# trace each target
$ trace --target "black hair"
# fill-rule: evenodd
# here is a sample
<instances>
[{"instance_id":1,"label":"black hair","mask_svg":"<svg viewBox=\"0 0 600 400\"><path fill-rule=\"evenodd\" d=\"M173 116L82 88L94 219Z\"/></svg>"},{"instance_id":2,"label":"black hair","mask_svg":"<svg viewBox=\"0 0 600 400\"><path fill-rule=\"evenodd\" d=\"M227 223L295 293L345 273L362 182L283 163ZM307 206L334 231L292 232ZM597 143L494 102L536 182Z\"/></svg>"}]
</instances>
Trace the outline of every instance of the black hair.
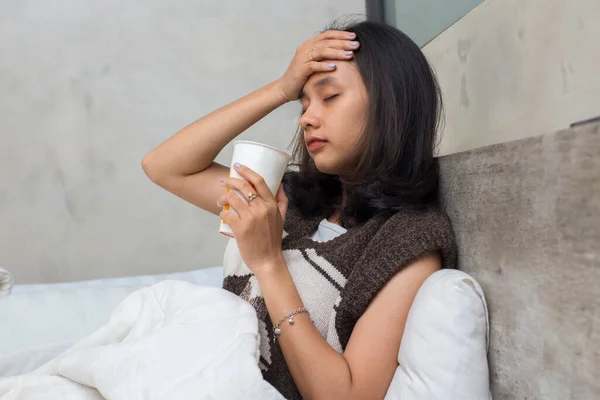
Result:
<instances>
[{"instance_id":1,"label":"black hair","mask_svg":"<svg viewBox=\"0 0 600 400\"><path fill-rule=\"evenodd\" d=\"M301 127L299 127L294 147L294 163L284 176L284 187L290 201L306 217L321 215L326 218L336 210L340 212L342 225L347 227L359 224L381 213L392 213L407 207L424 207L438 202L438 163L435 157L436 135L439 126L442 107L441 93L434 72L419 47L406 35L394 27L381 23L368 21L335 23L328 28L355 32L361 48L355 52L354 62L368 91L368 106L364 133L356 149L353 170L343 176L329 175L318 171L306 148Z\"/></svg>"}]
</instances>

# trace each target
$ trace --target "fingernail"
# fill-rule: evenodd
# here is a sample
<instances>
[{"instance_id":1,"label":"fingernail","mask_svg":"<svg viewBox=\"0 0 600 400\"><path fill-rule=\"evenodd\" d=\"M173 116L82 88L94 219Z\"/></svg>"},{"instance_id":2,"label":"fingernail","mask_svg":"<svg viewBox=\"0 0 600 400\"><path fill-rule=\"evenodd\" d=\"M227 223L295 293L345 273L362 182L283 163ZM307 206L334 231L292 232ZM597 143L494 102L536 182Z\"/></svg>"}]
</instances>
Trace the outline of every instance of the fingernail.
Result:
<instances>
[{"instance_id":1,"label":"fingernail","mask_svg":"<svg viewBox=\"0 0 600 400\"><path fill-rule=\"evenodd\" d=\"M348 37L352 38L355 37L356 34L352 32L348 32Z\"/></svg>"},{"instance_id":2,"label":"fingernail","mask_svg":"<svg viewBox=\"0 0 600 400\"><path fill-rule=\"evenodd\" d=\"M358 45L358 41L351 41L350 44L352 46L356 46Z\"/></svg>"},{"instance_id":3,"label":"fingernail","mask_svg":"<svg viewBox=\"0 0 600 400\"><path fill-rule=\"evenodd\" d=\"M236 168L240 168L242 165L241 164L236 162L235 164L234 162L234 167Z\"/></svg>"},{"instance_id":4,"label":"fingernail","mask_svg":"<svg viewBox=\"0 0 600 400\"><path fill-rule=\"evenodd\" d=\"M219 181L220 183L224 183L225 181L225 179L220 179Z\"/></svg>"},{"instance_id":5,"label":"fingernail","mask_svg":"<svg viewBox=\"0 0 600 400\"><path fill-rule=\"evenodd\" d=\"M220 201L218 199L216 203L218 207L222 207L222 205Z\"/></svg>"},{"instance_id":6,"label":"fingernail","mask_svg":"<svg viewBox=\"0 0 600 400\"><path fill-rule=\"evenodd\" d=\"M346 51L343 53L347 56L351 56L353 53L353 51Z\"/></svg>"},{"instance_id":7,"label":"fingernail","mask_svg":"<svg viewBox=\"0 0 600 400\"><path fill-rule=\"evenodd\" d=\"M336 64L335 63L331 63L327 65L330 67L328 68L335 68L336 66Z\"/></svg>"}]
</instances>

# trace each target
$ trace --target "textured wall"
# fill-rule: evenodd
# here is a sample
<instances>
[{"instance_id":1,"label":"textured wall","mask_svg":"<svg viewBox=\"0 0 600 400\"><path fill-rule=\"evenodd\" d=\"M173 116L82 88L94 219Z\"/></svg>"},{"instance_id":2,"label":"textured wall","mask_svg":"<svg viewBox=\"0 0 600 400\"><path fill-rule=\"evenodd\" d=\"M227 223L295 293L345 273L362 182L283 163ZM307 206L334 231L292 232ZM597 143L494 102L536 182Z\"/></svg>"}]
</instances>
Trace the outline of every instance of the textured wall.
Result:
<instances>
[{"instance_id":1,"label":"textured wall","mask_svg":"<svg viewBox=\"0 0 600 400\"><path fill-rule=\"evenodd\" d=\"M488 300L491 319L491 340L490 355L494 399L592 400L600 398L600 320L597 315L600 308L600 166L600 125L592 124L560 132L487 147L442 157L441 161L444 201L453 222L459 244L461 268L475 277L483 287Z\"/></svg>"},{"instance_id":2,"label":"textured wall","mask_svg":"<svg viewBox=\"0 0 600 400\"><path fill-rule=\"evenodd\" d=\"M282 75L298 44L324 27L332 18L351 13L364 13L364 0L311 0L300 2L254 1L250 2L141 0L22 1L0 1L0 52L3 62L0 71L0 264L15 273L16 282L47 282L192 269L221 263L225 240L217 234L219 220L153 186L141 171L140 163L144 154L186 124ZM287 146L292 138L298 107L289 104L247 132L246 138ZM227 149L218 160L228 162L231 149Z\"/></svg>"},{"instance_id":3,"label":"textured wall","mask_svg":"<svg viewBox=\"0 0 600 400\"><path fill-rule=\"evenodd\" d=\"M441 149L442 154L454 153L486 145L534 136L567 128L571 123L600 115L600 0L487 0L427 45L424 50L436 69L445 98L446 124Z\"/></svg>"}]
</instances>

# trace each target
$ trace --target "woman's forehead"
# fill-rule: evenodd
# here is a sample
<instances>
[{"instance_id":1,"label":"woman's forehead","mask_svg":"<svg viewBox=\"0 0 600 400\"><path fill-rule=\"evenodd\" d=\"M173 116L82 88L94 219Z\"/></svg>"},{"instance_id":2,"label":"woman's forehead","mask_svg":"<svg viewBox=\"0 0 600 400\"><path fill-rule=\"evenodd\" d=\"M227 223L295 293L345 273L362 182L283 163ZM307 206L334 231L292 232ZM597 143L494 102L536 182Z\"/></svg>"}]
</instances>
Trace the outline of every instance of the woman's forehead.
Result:
<instances>
[{"instance_id":1,"label":"woman's forehead","mask_svg":"<svg viewBox=\"0 0 600 400\"><path fill-rule=\"evenodd\" d=\"M336 63L336 69L333 71L319 72L312 74L304 85L303 92L318 89L330 85L335 85L342 86L356 84L361 78L356 66L350 62L342 61Z\"/></svg>"}]
</instances>

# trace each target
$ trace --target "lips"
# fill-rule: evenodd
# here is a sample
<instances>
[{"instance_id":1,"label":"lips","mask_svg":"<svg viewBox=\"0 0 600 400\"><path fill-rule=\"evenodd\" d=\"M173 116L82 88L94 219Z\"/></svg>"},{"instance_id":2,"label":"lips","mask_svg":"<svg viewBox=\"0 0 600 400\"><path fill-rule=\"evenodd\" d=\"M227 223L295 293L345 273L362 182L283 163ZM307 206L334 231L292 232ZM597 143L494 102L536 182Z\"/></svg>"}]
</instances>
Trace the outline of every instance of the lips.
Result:
<instances>
[{"instance_id":1,"label":"lips","mask_svg":"<svg viewBox=\"0 0 600 400\"><path fill-rule=\"evenodd\" d=\"M328 142L324 139L313 137L311 137L306 139L306 144L308 149L311 150L315 150L323 146Z\"/></svg>"}]
</instances>

